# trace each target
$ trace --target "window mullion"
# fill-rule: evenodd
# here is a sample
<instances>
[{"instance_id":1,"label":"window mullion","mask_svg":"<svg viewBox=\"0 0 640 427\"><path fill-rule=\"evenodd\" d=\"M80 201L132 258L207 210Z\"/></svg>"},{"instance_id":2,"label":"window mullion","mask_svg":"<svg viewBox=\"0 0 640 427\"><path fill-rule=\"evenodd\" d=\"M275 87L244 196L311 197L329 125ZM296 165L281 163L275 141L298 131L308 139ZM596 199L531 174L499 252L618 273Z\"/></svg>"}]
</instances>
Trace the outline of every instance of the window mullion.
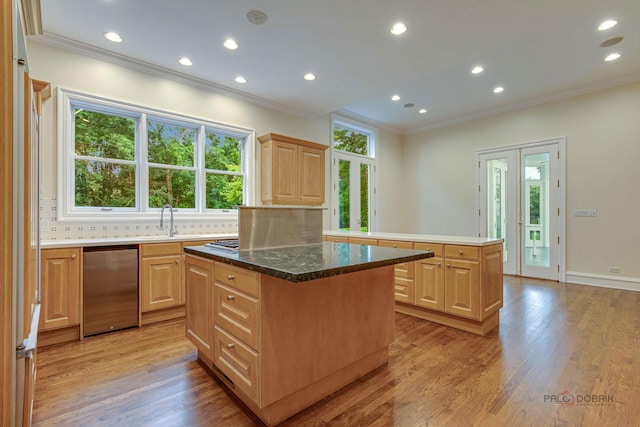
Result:
<instances>
[{"instance_id":1,"label":"window mullion","mask_svg":"<svg viewBox=\"0 0 640 427\"><path fill-rule=\"evenodd\" d=\"M204 155L206 143L206 126L200 125L196 141L196 150L194 159L196 168L196 181L195 185L196 197L196 206L197 212L202 213L206 212L206 174L204 166Z\"/></svg>"},{"instance_id":2,"label":"window mullion","mask_svg":"<svg viewBox=\"0 0 640 427\"><path fill-rule=\"evenodd\" d=\"M148 192L149 184L148 145L147 120L147 115L143 112L139 118L139 122L137 127L138 133L136 137L137 149L136 154L138 162L138 176L136 189L137 199L140 204L139 210L142 212L147 212L149 205L149 196Z\"/></svg>"}]
</instances>

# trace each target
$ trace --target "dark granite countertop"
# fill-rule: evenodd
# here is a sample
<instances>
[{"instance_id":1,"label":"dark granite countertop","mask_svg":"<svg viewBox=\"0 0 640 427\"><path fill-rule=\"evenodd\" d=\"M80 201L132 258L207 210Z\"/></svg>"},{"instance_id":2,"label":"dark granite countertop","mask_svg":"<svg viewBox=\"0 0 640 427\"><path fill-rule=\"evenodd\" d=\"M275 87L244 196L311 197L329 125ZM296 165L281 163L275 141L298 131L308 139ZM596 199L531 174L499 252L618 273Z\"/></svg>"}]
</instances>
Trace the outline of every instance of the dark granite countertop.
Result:
<instances>
[{"instance_id":1,"label":"dark granite countertop","mask_svg":"<svg viewBox=\"0 0 640 427\"><path fill-rule=\"evenodd\" d=\"M301 282L406 262L433 257L433 251L426 251L341 243L321 243L308 245L234 252L219 250L203 246L192 246L183 248L186 253L226 263L293 282Z\"/></svg>"}]
</instances>

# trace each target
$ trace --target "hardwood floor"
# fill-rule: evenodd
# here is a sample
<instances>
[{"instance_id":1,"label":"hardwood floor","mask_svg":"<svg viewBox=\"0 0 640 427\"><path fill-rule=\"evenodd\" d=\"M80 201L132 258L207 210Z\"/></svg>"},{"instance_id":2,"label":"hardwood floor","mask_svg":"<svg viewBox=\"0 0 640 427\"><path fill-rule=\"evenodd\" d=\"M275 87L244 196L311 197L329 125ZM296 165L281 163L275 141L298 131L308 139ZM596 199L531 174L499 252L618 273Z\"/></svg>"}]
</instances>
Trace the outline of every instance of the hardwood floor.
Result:
<instances>
[{"instance_id":1,"label":"hardwood floor","mask_svg":"<svg viewBox=\"0 0 640 427\"><path fill-rule=\"evenodd\" d=\"M396 313L396 340L391 347L389 364L371 373L283 423L290 426L640 426L640 293L510 277L505 277L505 306L501 311L501 325L486 338ZM89 338L81 342L44 348L39 351L34 424L39 426L259 426L259 421L197 362L195 349L184 337L184 321L178 320Z\"/></svg>"}]
</instances>

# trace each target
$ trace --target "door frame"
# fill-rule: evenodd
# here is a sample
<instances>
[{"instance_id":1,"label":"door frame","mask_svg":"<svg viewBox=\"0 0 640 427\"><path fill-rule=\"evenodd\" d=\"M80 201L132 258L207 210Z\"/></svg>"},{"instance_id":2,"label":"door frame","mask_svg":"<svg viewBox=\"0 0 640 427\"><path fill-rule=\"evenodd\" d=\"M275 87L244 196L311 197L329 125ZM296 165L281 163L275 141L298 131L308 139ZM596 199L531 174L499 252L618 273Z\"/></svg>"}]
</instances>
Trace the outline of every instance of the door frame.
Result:
<instances>
[{"instance_id":1,"label":"door frame","mask_svg":"<svg viewBox=\"0 0 640 427\"><path fill-rule=\"evenodd\" d=\"M339 172L338 161L343 160L351 162L350 175L350 188L356 188L360 190L360 169L359 165L366 164L370 166L370 173L368 185L369 205L369 218L368 226L369 232L376 230L376 203L375 199L376 191L376 158L365 156L332 149L331 172L331 199L332 205L331 228L339 231L339 217L338 213L339 203L338 185L339 177ZM352 195L350 206L350 225L351 231L354 231L353 225L356 218L360 218L360 199L356 205ZM356 193L352 192L351 194L359 194L359 191ZM360 231L359 227L355 231Z\"/></svg>"},{"instance_id":2,"label":"door frame","mask_svg":"<svg viewBox=\"0 0 640 427\"><path fill-rule=\"evenodd\" d=\"M475 224L475 234L481 238L482 222L481 210L486 206L486 192L481 191L482 186L486 185L480 173L480 167L481 163L480 156L486 154L498 154L516 150L519 152L524 149L533 148L548 145L557 144L558 150L557 175L558 201L558 280L562 282L566 281L566 166L566 137L557 137L543 140L521 143L484 149L475 150L475 164L477 165L475 176L475 188L477 188L475 200L475 212L477 212ZM521 209L521 196L522 177L518 176L518 209ZM520 169L520 156L518 156L518 169ZM483 194L485 194L484 198L479 197Z\"/></svg>"}]
</instances>

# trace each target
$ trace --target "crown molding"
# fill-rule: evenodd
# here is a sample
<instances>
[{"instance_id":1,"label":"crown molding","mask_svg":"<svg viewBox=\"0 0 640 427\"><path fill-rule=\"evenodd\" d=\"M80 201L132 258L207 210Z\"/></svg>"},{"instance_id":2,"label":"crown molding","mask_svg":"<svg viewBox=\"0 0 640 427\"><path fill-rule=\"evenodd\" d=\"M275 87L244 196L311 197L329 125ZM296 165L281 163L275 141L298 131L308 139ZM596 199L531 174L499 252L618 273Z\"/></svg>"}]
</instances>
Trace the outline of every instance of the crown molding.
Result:
<instances>
[{"instance_id":1,"label":"crown molding","mask_svg":"<svg viewBox=\"0 0 640 427\"><path fill-rule=\"evenodd\" d=\"M332 114L336 114L345 118L387 131L394 134L398 135L402 135L403 131L400 129L377 121L370 118L365 117L352 112L345 109L340 109L333 112Z\"/></svg>"},{"instance_id":2,"label":"crown molding","mask_svg":"<svg viewBox=\"0 0 640 427\"><path fill-rule=\"evenodd\" d=\"M584 86L579 88L560 92L553 95L538 98L494 109L488 110L473 114L465 115L443 120L419 127L410 129L404 131L402 135L410 135L471 121L531 107L552 102L579 96L635 82L640 81L640 74L635 74L620 79L616 79L593 85Z\"/></svg>"},{"instance_id":3,"label":"crown molding","mask_svg":"<svg viewBox=\"0 0 640 427\"><path fill-rule=\"evenodd\" d=\"M306 112L256 96L251 95L213 82L158 66L138 59L108 51L64 37L45 32L41 35L29 38L29 40L76 53L144 73L215 93L297 117L310 120L317 119L318 115Z\"/></svg>"}]
</instances>

